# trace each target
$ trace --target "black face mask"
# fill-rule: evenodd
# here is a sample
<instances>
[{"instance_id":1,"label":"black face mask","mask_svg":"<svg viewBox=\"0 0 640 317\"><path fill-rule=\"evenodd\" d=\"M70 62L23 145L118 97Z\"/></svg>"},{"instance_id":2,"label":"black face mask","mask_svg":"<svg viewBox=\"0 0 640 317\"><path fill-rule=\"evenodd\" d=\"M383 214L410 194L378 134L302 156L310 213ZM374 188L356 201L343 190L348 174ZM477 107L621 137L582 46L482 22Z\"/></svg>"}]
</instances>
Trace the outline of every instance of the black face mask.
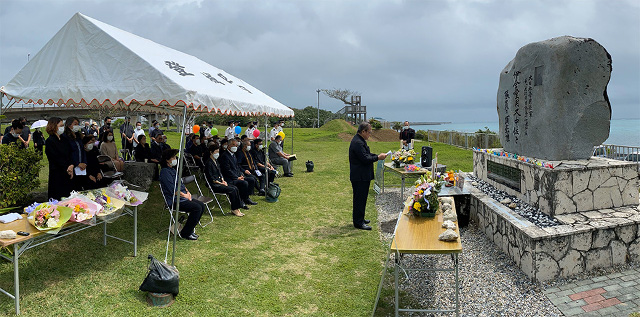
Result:
<instances>
[{"instance_id":1,"label":"black face mask","mask_svg":"<svg viewBox=\"0 0 640 317\"><path fill-rule=\"evenodd\" d=\"M110 123L106 123L106 126L110 126L112 124Z\"/></svg>"}]
</instances>

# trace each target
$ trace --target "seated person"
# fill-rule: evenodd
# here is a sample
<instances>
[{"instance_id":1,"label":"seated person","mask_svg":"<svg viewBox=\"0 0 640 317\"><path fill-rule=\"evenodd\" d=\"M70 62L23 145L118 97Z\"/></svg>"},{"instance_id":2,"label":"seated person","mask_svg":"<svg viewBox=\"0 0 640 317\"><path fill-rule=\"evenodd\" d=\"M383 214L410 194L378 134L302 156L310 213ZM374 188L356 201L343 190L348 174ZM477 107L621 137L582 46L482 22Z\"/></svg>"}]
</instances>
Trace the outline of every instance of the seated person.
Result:
<instances>
[{"instance_id":1,"label":"seated person","mask_svg":"<svg viewBox=\"0 0 640 317\"><path fill-rule=\"evenodd\" d=\"M223 193L228 195L231 203L232 214L240 217L245 215L238 210L244 205L240 197L240 193L238 187L227 183L223 177L217 160L220 154L218 145L212 143L208 150L210 154L209 158L206 162L204 173L211 190L214 193Z\"/></svg>"},{"instance_id":2,"label":"seated person","mask_svg":"<svg viewBox=\"0 0 640 317\"><path fill-rule=\"evenodd\" d=\"M258 187L259 192L258 195L263 197L265 194L265 181L264 177L259 177L264 175L259 171L255 161L250 151L251 149L251 145L250 141L246 135L241 136L241 150L236 153L239 165L244 172L247 177L251 176L257 180L256 185L260 185Z\"/></svg>"},{"instance_id":3,"label":"seated person","mask_svg":"<svg viewBox=\"0 0 640 317\"><path fill-rule=\"evenodd\" d=\"M2 144L17 144L18 148L25 148L25 145L21 138L21 136L24 126L19 120L13 120L11 124L10 129L2 138Z\"/></svg>"},{"instance_id":4,"label":"seated person","mask_svg":"<svg viewBox=\"0 0 640 317\"><path fill-rule=\"evenodd\" d=\"M197 164L200 168L204 168L202 160L202 158L206 156L203 154L205 149L201 143L201 141L198 134L193 134L191 138L192 142L191 141L192 144L190 148L186 149L186 152L192 155L194 159L196 166Z\"/></svg>"},{"instance_id":5,"label":"seated person","mask_svg":"<svg viewBox=\"0 0 640 317\"><path fill-rule=\"evenodd\" d=\"M268 162L266 162L265 149L264 151L263 139L258 138L253 141L253 145L251 148L250 152L253 158L258 169L263 176L260 177L260 179L264 179L264 175L268 169L269 182L273 182L276 175L276 171L274 167Z\"/></svg>"},{"instance_id":6,"label":"seated person","mask_svg":"<svg viewBox=\"0 0 640 317\"><path fill-rule=\"evenodd\" d=\"M282 142L282 138L280 135L276 135L273 142L270 143L269 148L269 159L272 165L282 165L283 167L285 177L293 177L293 173L291 172L291 168L289 159L290 155L283 152L282 145L281 147Z\"/></svg>"},{"instance_id":7,"label":"seated person","mask_svg":"<svg viewBox=\"0 0 640 317\"><path fill-rule=\"evenodd\" d=\"M135 149L135 157L137 162L145 162L146 159L150 163L159 163L159 159L153 157L151 148L147 142L145 134L140 134L137 138L138 144Z\"/></svg>"},{"instance_id":8,"label":"seated person","mask_svg":"<svg viewBox=\"0 0 640 317\"><path fill-rule=\"evenodd\" d=\"M184 184L181 184L181 188L178 192L175 187L175 183L177 172L175 168L177 164L177 158L178 150L171 149L163 152L160 164L162 168L160 172L160 183L165 202L174 208L177 201L175 199L179 194L179 210L189 213L187 220L179 234L181 238L189 240L197 240L198 238L194 231L203 213L206 208L204 203L192 198L191 194L186 188Z\"/></svg>"},{"instance_id":9,"label":"seated person","mask_svg":"<svg viewBox=\"0 0 640 317\"><path fill-rule=\"evenodd\" d=\"M92 133L82 138L83 145L86 152L87 165L86 169L87 173L87 178L84 183L83 188L85 190L95 189L100 188L107 186L108 181L102 177L100 166L98 162L97 156L99 155L99 151L95 145L96 138Z\"/></svg>"},{"instance_id":10,"label":"seated person","mask_svg":"<svg viewBox=\"0 0 640 317\"><path fill-rule=\"evenodd\" d=\"M249 198L249 195L253 195L255 184L255 179L252 177L245 177L245 175L238 165L237 160L234 154L238 148L236 139L232 139L228 142L229 144L228 149L220 153L219 162L223 178L230 184L234 185L240 189L241 198L242 198L246 205L256 205L258 204ZM247 190L242 190L247 187Z\"/></svg>"},{"instance_id":11,"label":"seated person","mask_svg":"<svg viewBox=\"0 0 640 317\"><path fill-rule=\"evenodd\" d=\"M112 130L108 130L107 132L103 133L103 137L102 141L100 145L100 155L106 155L110 157L114 163L116 170L120 172L123 171L124 165L124 160L118 155L118 151L116 145L114 141L114 134Z\"/></svg>"},{"instance_id":12,"label":"seated person","mask_svg":"<svg viewBox=\"0 0 640 317\"><path fill-rule=\"evenodd\" d=\"M228 139L224 138L222 139L220 139L219 143L220 147L220 151L223 152L227 150L228 146Z\"/></svg>"}]
</instances>

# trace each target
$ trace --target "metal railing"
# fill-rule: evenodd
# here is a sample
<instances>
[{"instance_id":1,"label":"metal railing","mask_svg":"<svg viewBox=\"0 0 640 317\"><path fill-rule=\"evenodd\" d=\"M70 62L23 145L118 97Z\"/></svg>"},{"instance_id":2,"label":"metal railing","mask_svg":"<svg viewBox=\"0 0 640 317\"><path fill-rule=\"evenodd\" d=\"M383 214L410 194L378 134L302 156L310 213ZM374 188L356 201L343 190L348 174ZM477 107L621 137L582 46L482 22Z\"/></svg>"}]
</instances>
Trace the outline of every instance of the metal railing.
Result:
<instances>
[{"instance_id":1,"label":"metal railing","mask_svg":"<svg viewBox=\"0 0 640 317\"><path fill-rule=\"evenodd\" d=\"M603 144L594 148L593 156L602 157L619 160L633 161L637 162L640 155L640 146L630 146L607 144Z\"/></svg>"},{"instance_id":2,"label":"metal railing","mask_svg":"<svg viewBox=\"0 0 640 317\"><path fill-rule=\"evenodd\" d=\"M472 133L453 131L426 130L426 132L428 141L437 142L453 145L465 148L497 148L501 147L499 136L497 134L481 133Z\"/></svg>"}]
</instances>

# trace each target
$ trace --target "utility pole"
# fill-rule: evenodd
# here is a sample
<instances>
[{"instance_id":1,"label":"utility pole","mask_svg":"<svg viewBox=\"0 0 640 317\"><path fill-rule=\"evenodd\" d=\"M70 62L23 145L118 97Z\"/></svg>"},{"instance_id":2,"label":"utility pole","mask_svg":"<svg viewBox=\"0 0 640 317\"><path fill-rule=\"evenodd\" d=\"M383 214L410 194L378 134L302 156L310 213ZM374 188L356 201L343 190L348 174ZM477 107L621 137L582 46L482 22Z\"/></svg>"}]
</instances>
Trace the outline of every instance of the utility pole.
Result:
<instances>
[{"instance_id":1,"label":"utility pole","mask_svg":"<svg viewBox=\"0 0 640 317\"><path fill-rule=\"evenodd\" d=\"M321 127L320 126L319 111L319 95L321 90L319 89L316 90L316 91L318 95L317 100L317 110L318 108L317 115L317 128Z\"/></svg>"}]
</instances>

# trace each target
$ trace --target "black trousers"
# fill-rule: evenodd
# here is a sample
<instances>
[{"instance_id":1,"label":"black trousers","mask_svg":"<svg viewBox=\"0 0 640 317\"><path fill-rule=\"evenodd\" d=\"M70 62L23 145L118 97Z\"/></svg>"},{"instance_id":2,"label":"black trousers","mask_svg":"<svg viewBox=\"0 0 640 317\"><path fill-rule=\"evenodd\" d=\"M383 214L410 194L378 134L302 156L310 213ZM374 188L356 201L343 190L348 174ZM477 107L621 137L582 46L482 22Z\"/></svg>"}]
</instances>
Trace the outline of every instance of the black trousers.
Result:
<instances>
[{"instance_id":1,"label":"black trousers","mask_svg":"<svg viewBox=\"0 0 640 317\"><path fill-rule=\"evenodd\" d=\"M231 209L234 210L241 208L242 204L238 187L230 184L226 186L219 184L213 184L211 189L215 193L222 193L228 195L231 203Z\"/></svg>"},{"instance_id":2,"label":"black trousers","mask_svg":"<svg viewBox=\"0 0 640 317\"><path fill-rule=\"evenodd\" d=\"M243 201L249 198L249 195L253 194L253 181L250 185L247 179L243 180L236 179L236 180L226 182L230 185L237 187L239 191L240 197Z\"/></svg>"},{"instance_id":3,"label":"black trousers","mask_svg":"<svg viewBox=\"0 0 640 317\"><path fill-rule=\"evenodd\" d=\"M180 232L181 237L186 237L194 233L194 230L206 208L206 206L201 202L194 199L190 201L184 201L180 202L179 210L183 211L188 213L188 217L186 222L183 228Z\"/></svg>"},{"instance_id":4,"label":"black trousers","mask_svg":"<svg viewBox=\"0 0 640 317\"><path fill-rule=\"evenodd\" d=\"M353 192L353 225L357 227L364 225L365 214L366 204L368 197L369 189L370 185L370 181L351 181Z\"/></svg>"}]
</instances>

